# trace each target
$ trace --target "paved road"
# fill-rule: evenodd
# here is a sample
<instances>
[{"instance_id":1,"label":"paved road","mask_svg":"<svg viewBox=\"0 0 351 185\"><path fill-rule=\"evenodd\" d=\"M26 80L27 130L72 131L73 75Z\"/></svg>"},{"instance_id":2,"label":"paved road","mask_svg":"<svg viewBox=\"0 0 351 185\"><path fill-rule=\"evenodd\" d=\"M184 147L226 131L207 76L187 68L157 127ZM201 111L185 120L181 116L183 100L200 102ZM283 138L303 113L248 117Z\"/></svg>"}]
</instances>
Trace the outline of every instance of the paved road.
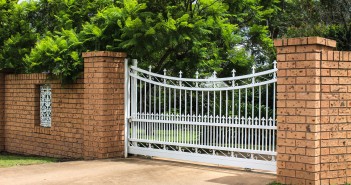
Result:
<instances>
[{"instance_id":1,"label":"paved road","mask_svg":"<svg viewBox=\"0 0 351 185\"><path fill-rule=\"evenodd\" d=\"M92 184L96 185L105 184L132 185L136 184L151 185L157 184L164 185L198 184L199 185L213 184L224 185L264 185L275 180L275 175L256 172L249 172L220 167L185 163L174 161L168 161L157 159L129 158L127 159L97 160L91 161L76 161L26 166L22 166L7 168L0 168L0 185L71 185Z\"/></svg>"}]
</instances>

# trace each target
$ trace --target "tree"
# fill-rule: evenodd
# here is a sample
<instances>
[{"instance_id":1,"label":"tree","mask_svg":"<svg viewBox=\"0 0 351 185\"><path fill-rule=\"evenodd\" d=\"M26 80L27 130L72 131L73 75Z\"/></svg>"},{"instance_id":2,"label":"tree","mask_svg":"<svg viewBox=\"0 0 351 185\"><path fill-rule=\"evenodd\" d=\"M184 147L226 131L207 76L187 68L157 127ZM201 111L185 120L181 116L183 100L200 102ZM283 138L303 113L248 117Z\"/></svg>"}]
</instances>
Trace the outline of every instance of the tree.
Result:
<instances>
[{"instance_id":1,"label":"tree","mask_svg":"<svg viewBox=\"0 0 351 185\"><path fill-rule=\"evenodd\" d=\"M18 26L18 13L23 21L22 27L7 28L16 32L7 37L7 41L0 47L1 53L5 56L0 65L18 69L21 72L36 72L49 71L62 79L74 79L82 68L81 52L96 50L125 51L130 57L139 59L141 67L151 65L155 71L160 72L165 68L169 69L169 74L176 75L180 69L189 77L194 76L194 69L198 69L204 76L216 70L221 77L231 75L231 70L235 68L238 75L246 73L254 61L271 60L273 48L268 29L265 19L269 18L278 10L275 5L277 0L263 1L256 1L248 0L240 1L218 0L138 0L111 1L85 0L81 1L71 0L41 0L25 2L15 7L11 14L10 21ZM7 58L14 54L13 52L17 53L12 65L8 65L12 61ZM20 59L25 59L22 63Z\"/></svg>"},{"instance_id":2,"label":"tree","mask_svg":"<svg viewBox=\"0 0 351 185\"><path fill-rule=\"evenodd\" d=\"M295 37L316 36L320 36L336 40L338 44L337 47L340 50L351 50L351 2L344 0L300 0L296 1L288 0L282 0L279 6L281 10L281 16L275 16L270 26L270 30L273 34L273 38L282 37Z\"/></svg>"},{"instance_id":3,"label":"tree","mask_svg":"<svg viewBox=\"0 0 351 185\"><path fill-rule=\"evenodd\" d=\"M82 24L89 20L92 16L96 14L98 10L112 3L110 0L97 0L93 1L89 0L83 0L79 1L73 0L39 0L41 1L31 0L25 1L18 5L16 0L11 1L7 0L0 3L0 11L4 17L1 21L0 35L0 69L11 69L19 73L34 72L51 71L52 68L37 68L32 68L32 64L25 61L25 57L30 54L32 49L38 41L45 38L49 35L54 36L53 32L60 35L62 30L73 29L79 31L81 30ZM46 47L49 51L50 46ZM37 63L37 61L33 61L33 63Z\"/></svg>"}]
</instances>

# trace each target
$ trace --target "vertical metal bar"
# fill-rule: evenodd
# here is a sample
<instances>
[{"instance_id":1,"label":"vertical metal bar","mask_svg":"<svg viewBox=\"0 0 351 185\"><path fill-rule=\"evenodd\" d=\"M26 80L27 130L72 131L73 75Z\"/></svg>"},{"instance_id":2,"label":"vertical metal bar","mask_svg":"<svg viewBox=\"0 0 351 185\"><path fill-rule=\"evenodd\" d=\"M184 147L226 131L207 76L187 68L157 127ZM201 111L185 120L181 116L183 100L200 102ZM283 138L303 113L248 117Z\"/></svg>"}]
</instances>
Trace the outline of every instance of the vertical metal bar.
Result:
<instances>
[{"instance_id":1,"label":"vertical metal bar","mask_svg":"<svg viewBox=\"0 0 351 185\"><path fill-rule=\"evenodd\" d=\"M201 113L202 118L204 115L204 91L201 91L201 106L202 104L201 109L202 112ZM196 116L198 116L197 114Z\"/></svg>"},{"instance_id":2,"label":"vertical metal bar","mask_svg":"<svg viewBox=\"0 0 351 185\"><path fill-rule=\"evenodd\" d=\"M212 123L215 123L216 121L215 122L216 118L216 91L213 91L214 96L213 101L213 118ZM215 139L214 136L215 138L215 133L216 127L212 126L212 135L211 139L212 137L212 142L210 142L214 144L213 145L217 144L215 143Z\"/></svg>"},{"instance_id":3,"label":"vertical metal bar","mask_svg":"<svg viewBox=\"0 0 351 185\"><path fill-rule=\"evenodd\" d=\"M157 112L156 108L157 110L157 102L156 95L157 89L157 85L154 85L153 88L154 96L153 100L154 98L153 102L154 112L152 113L156 114Z\"/></svg>"},{"instance_id":4,"label":"vertical metal bar","mask_svg":"<svg viewBox=\"0 0 351 185\"><path fill-rule=\"evenodd\" d=\"M271 136L271 131L269 128L268 133L268 139L269 137L268 146L268 150L271 151L271 144L272 146L271 142L272 138L271 140L272 136L271 138L272 134ZM272 126L272 119L270 119L269 122L269 126Z\"/></svg>"},{"instance_id":5,"label":"vertical metal bar","mask_svg":"<svg viewBox=\"0 0 351 185\"><path fill-rule=\"evenodd\" d=\"M164 106L163 111L164 115L166 115L167 109L166 111L167 106L166 108L167 93L166 88L164 85L163 94L164 94L163 105ZM164 78L163 80L164 80L163 82L166 86L167 82L167 79ZM166 74L167 70L165 68L164 70L164 76L166 76Z\"/></svg>"},{"instance_id":6,"label":"vertical metal bar","mask_svg":"<svg viewBox=\"0 0 351 185\"><path fill-rule=\"evenodd\" d=\"M254 147L252 147L252 150L257 150L257 121L258 123L257 116L254 121L255 128L253 132L254 132L255 138L254 143Z\"/></svg>"},{"instance_id":7,"label":"vertical metal bar","mask_svg":"<svg viewBox=\"0 0 351 185\"><path fill-rule=\"evenodd\" d=\"M144 111L142 112L147 113L147 85L145 80L144 85Z\"/></svg>"},{"instance_id":8,"label":"vertical metal bar","mask_svg":"<svg viewBox=\"0 0 351 185\"><path fill-rule=\"evenodd\" d=\"M248 117L248 112L247 114L248 109L247 111L248 105L248 90L249 89L245 88L245 123L244 121L245 125L245 144L247 143L247 131L248 119L247 121ZM247 150L247 145L245 145L245 150L246 148Z\"/></svg>"},{"instance_id":9,"label":"vertical metal bar","mask_svg":"<svg viewBox=\"0 0 351 185\"><path fill-rule=\"evenodd\" d=\"M269 119L268 116L268 108L269 110L268 99L269 99L268 96L269 98L268 84L266 84L266 108L265 106L266 110L266 127L268 124ZM265 151L267 151L267 139L268 141L267 135L267 131L268 133L267 129L264 129L265 135L264 133L265 145Z\"/></svg>"},{"instance_id":10,"label":"vertical metal bar","mask_svg":"<svg viewBox=\"0 0 351 185\"><path fill-rule=\"evenodd\" d=\"M182 115L182 91L183 90L179 89L179 115Z\"/></svg>"},{"instance_id":11,"label":"vertical metal bar","mask_svg":"<svg viewBox=\"0 0 351 185\"><path fill-rule=\"evenodd\" d=\"M169 99L168 105L169 111L168 112L169 117L170 116L172 112L171 111L172 104L171 99L172 101L172 95L171 88L168 89L169 94L168 101Z\"/></svg>"},{"instance_id":12,"label":"vertical metal bar","mask_svg":"<svg viewBox=\"0 0 351 185\"><path fill-rule=\"evenodd\" d=\"M252 126L255 122L255 89L256 88L252 87L252 98L251 107L252 111L251 113L252 117L251 124ZM254 139L253 136L253 130L255 129L250 128L251 136L251 138L250 149L254 149L253 146ZM255 79L253 76L253 84Z\"/></svg>"},{"instance_id":13,"label":"vertical metal bar","mask_svg":"<svg viewBox=\"0 0 351 185\"><path fill-rule=\"evenodd\" d=\"M137 89L137 79L135 78L133 78L133 100L134 98L133 106L132 115L135 116L137 112L138 99L137 94L138 96ZM133 62L133 66L136 67L137 67L138 63L139 62L135 59L133 59L132 62ZM137 71L135 69L133 72L134 75L138 75Z\"/></svg>"},{"instance_id":14,"label":"vertical metal bar","mask_svg":"<svg viewBox=\"0 0 351 185\"><path fill-rule=\"evenodd\" d=\"M228 105L229 107L228 100L228 92L226 89L225 93L226 91L226 95L225 106L226 107L225 110L226 108L225 113L226 111L225 115L227 121L228 115ZM224 122L226 123L228 122Z\"/></svg>"},{"instance_id":15,"label":"vertical metal bar","mask_svg":"<svg viewBox=\"0 0 351 185\"><path fill-rule=\"evenodd\" d=\"M238 96L239 100L238 105L239 103L238 107L239 121L240 123L241 121L241 89L238 89L239 93Z\"/></svg>"},{"instance_id":16,"label":"vertical metal bar","mask_svg":"<svg viewBox=\"0 0 351 185\"><path fill-rule=\"evenodd\" d=\"M204 91L201 91L201 118L202 120L200 121L204 122ZM205 134L204 125L201 125L202 134L203 136L201 138L201 142L202 140L201 144L203 145L205 143L204 140ZM197 114L196 116L198 116Z\"/></svg>"},{"instance_id":17,"label":"vertical metal bar","mask_svg":"<svg viewBox=\"0 0 351 185\"><path fill-rule=\"evenodd\" d=\"M179 89L179 114L181 117L182 113L182 91L183 90ZM182 71L180 71L179 74L179 78L182 78ZM180 88L182 86L182 82L180 79L179 84Z\"/></svg>"},{"instance_id":18,"label":"vertical metal bar","mask_svg":"<svg viewBox=\"0 0 351 185\"><path fill-rule=\"evenodd\" d=\"M143 81L139 80L139 111L137 112L141 113L142 111L142 103L143 105L142 96L142 82Z\"/></svg>"},{"instance_id":19,"label":"vertical metal bar","mask_svg":"<svg viewBox=\"0 0 351 185\"><path fill-rule=\"evenodd\" d=\"M192 98L193 91L189 91L190 93L190 105L189 109L190 113L190 122L193 122L193 114L192 109L193 109L192 105L193 97ZM196 125L195 128L195 134L197 130L197 129ZM198 141L197 140L193 141L192 145L193 144L195 144L193 143ZM198 144L197 142L196 144Z\"/></svg>"},{"instance_id":20,"label":"vertical metal bar","mask_svg":"<svg viewBox=\"0 0 351 185\"><path fill-rule=\"evenodd\" d=\"M239 109L238 114L239 114L238 123L243 124L242 122L241 111L241 89L239 89L239 94L238 96L239 100L239 104L238 111ZM239 139L238 146L239 144L241 145L237 147L242 148L243 144L243 132L242 134L243 129L242 128L238 128L239 132Z\"/></svg>"},{"instance_id":21,"label":"vertical metal bar","mask_svg":"<svg viewBox=\"0 0 351 185\"><path fill-rule=\"evenodd\" d=\"M210 91L208 91L207 96L208 96L207 100L208 98L207 103L207 116L209 119L210 114L209 110L210 112Z\"/></svg>"},{"instance_id":22,"label":"vertical metal bar","mask_svg":"<svg viewBox=\"0 0 351 185\"><path fill-rule=\"evenodd\" d=\"M195 91L196 95L195 100L196 98L196 108L195 112L196 112L195 116L196 122L199 122L198 117L198 103L199 105L198 98L198 91ZM201 127L200 125L196 125L195 127L196 131L195 129L196 137L200 132ZM201 144L200 138L195 140L197 141L195 142L197 145ZM200 72L196 71L195 76L196 79L198 79L199 75L199 73ZM196 80L195 85L195 87L198 87L198 83ZM201 106L203 110L203 102L201 105ZM192 109L192 104L191 106L191 111ZM192 96L192 91L191 94ZM196 151L197 153L197 148ZM192 116L192 113L191 114ZM203 117L202 118L203 120Z\"/></svg>"},{"instance_id":23,"label":"vertical metal bar","mask_svg":"<svg viewBox=\"0 0 351 185\"><path fill-rule=\"evenodd\" d=\"M221 136L222 134L222 139L220 143L221 146L223 147L227 146L223 144L227 143L225 141L225 136L227 129L227 127L223 127L222 125L221 129L222 133ZM225 120L223 116L222 118L222 123L226 123L226 118Z\"/></svg>"},{"instance_id":24,"label":"vertical metal bar","mask_svg":"<svg viewBox=\"0 0 351 185\"><path fill-rule=\"evenodd\" d=\"M193 103L192 105L193 99L193 95L191 94L193 94L191 90L190 93L190 106L189 110L190 112L190 116L193 116L193 110L192 112Z\"/></svg>"},{"instance_id":25,"label":"vertical metal bar","mask_svg":"<svg viewBox=\"0 0 351 185\"><path fill-rule=\"evenodd\" d=\"M140 79L139 81L139 114L138 116L140 120L141 118L141 114L143 110L143 94L142 96L143 88L143 83ZM142 122L138 122L139 125L137 126L139 126L138 131L139 135L138 136L139 139L143 139L141 138L142 136Z\"/></svg>"},{"instance_id":26,"label":"vertical metal bar","mask_svg":"<svg viewBox=\"0 0 351 185\"><path fill-rule=\"evenodd\" d=\"M128 156L128 152L129 128L129 124L128 124L130 113L129 111L130 107L129 99L130 101L130 91L129 76L129 72L128 59L125 59L124 64L125 76L124 83L124 88L125 97L124 95L125 109L125 122L124 145L124 157L127 158Z\"/></svg>"},{"instance_id":27,"label":"vertical metal bar","mask_svg":"<svg viewBox=\"0 0 351 185\"><path fill-rule=\"evenodd\" d=\"M158 96L159 102L158 100L159 104L158 111L157 111L160 115L161 113L161 101L162 103L161 99L162 101L161 87L162 86L157 86L159 87Z\"/></svg>"},{"instance_id":28,"label":"vertical metal bar","mask_svg":"<svg viewBox=\"0 0 351 185\"><path fill-rule=\"evenodd\" d=\"M226 89L225 93L226 91L226 99L225 104L226 110L225 123L228 124L228 109L229 105L228 96L228 92ZM229 147L230 141L228 137L228 135L226 135L226 142L224 142L228 145L226 146ZM225 133L228 134L229 128L230 127L225 127Z\"/></svg>"},{"instance_id":29,"label":"vertical metal bar","mask_svg":"<svg viewBox=\"0 0 351 185\"><path fill-rule=\"evenodd\" d=\"M274 82L273 85L273 115L272 126L276 126L276 116L275 112L276 110L276 82ZM275 130L272 130L273 132L271 137L273 137L273 143L271 143L272 147L272 151L276 150L275 149Z\"/></svg>"},{"instance_id":30,"label":"vertical metal bar","mask_svg":"<svg viewBox=\"0 0 351 185\"><path fill-rule=\"evenodd\" d=\"M151 83L149 83L149 114L151 114L151 110L152 112L151 107L152 103L151 102L151 93L152 89L151 86L152 88ZM149 66L149 72L151 72L151 66ZM151 80L151 75L149 75L149 80Z\"/></svg>"},{"instance_id":31,"label":"vertical metal bar","mask_svg":"<svg viewBox=\"0 0 351 185\"><path fill-rule=\"evenodd\" d=\"M213 117L217 116L216 115L216 91L213 91L214 96L213 97Z\"/></svg>"},{"instance_id":32,"label":"vertical metal bar","mask_svg":"<svg viewBox=\"0 0 351 185\"><path fill-rule=\"evenodd\" d=\"M245 143L244 139L244 135L245 136L244 130L246 130L245 127L241 127L241 148L245 148L244 141ZM245 118L242 118L241 121L242 126L245 126Z\"/></svg>"},{"instance_id":33,"label":"vertical metal bar","mask_svg":"<svg viewBox=\"0 0 351 185\"><path fill-rule=\"evenodd\" d=\"M235 127L233 129L234 134L235 132L234 140L233 144L234 148L239 148L238 145L240 140L239 133L240 135L239 131L240 131L237 126L238 126L238 122L239 123L236 115L235 123Z\"/></svg>"},{"instance_id":34,"label":"vertical metal bar","mask_svg":"<svg viewBox=\"0 0 351 185\"><path fill-rule=\"evenodd\" d=\"M154 85L154 111L155 109L154 113L155 111L154 116L154 120L157 120L158 118L158 101L159 95L157 94L158 92L158 85ZM158 123L153 123L154 127L152 131L152 132L154 136L154 140L158 140L157 139Z\"/></svg>"},{"instance_id":35,"label":"vertical metal bar","mask_svg":"<svg viewBox=\"0 0 351 185\"><path fill-rule=\"evenodd\" d=\"M178 142L178 138L176 137L178 132L178 123L177 125L173 124L172 123L173 131L173 138L175 139L172 139L176 141L174 142ZM174 90L174 94L173 92L174 100L174 110L173 110L175 118L174 116L175 119L177 114L176 109L176 100L177 102L176 97L177 97L176 95L177 93L175 87Z\"/></svg>"},{"instance_id":36,"label":"vertical metal bar","mask_svg":"<svg viewBox=\"0 0 351 185\"><path fill-rule=\"evenodd\" d=\"M219 131L220 127L215 125L220 122L220 119L218 119L218 114L217 116L214 123L215 133L214 138L216 142L216 145L218 148L219 144Z\"/></svg>"},{"instance_id":37,"label":"vertical metal bar","mask_svg":"<svg viewBox=\"0 0 351 185\"><path fill-rule=\"evenodd\" d=\"M166 87L164 86L163 91L164 96L163 101L163 115L164 115L162 119L164 120L166 119L167 111L166 101L167 99L167 94ZM163 123L163 129L162 127L163 135L163 140L165 143L166 139L166 130L167 130L166 128L167 124L165 123ZM163 81L163 82L165 86L167 83L167 79L164 78ZM166 76L166 74L167 70L165 68L164 70L164 76Z\"/></svg>"},{"instance_id":38,"label":"vertical metal bar","mask_svg":"<svg viewBox=\"0 0 351 185\"><path fill-rule=\"evenodd\" d=\"M196 95L195 100L196 98L196 111L195 109L196 115L196 121L198 117L198 105L199 107L198 99L198 91L195 91ZM203 106L203 105L202 104L202 106Z\"/></svg>"},{"instance_id":39,"label":"vertical metal bar","mask_svg":"<svg viewBox=\"0 0 351 185\"><path fill-rule=\"evenodd\" d=\"M268 117L268 107L269 109L268 104L268 98L269 100L268 95L269 95L268 92L269 94L268 88L268 84L266 84L266 108L265 106L266 113L266 118L265 118L267 122L269 118Z\"/></svg>"},{"instance_id":40,"label":"vertical metal bar","mask_svg":"<svg viewBox=\"0 0 351 185\"><path fill-rule=\"evenodd\" d=\"M235 124L235 112L234 114L235 108L235 90L233 90L232 93L232 122L230 123ZM231 144L233 144L230 146L234 146L236 142L236 135L237 137L236 126L235 128L231 127L230 132L231 142L232 140ZM233 85L235 85L234 82L233 80ZM235 133L234 131L235 129Z\"/></svg>"},{"instance_id":41,"label":"vertical metal bar","mask_svg":"<svg viewBox=\"0 0 351 185\"><path fill-rule=\"evenodd\" d=\"M230 129L230 136L232 143L232 148L233 146L235 147L237 133L236 128L232 127ZM234 121L235 117L235 91L233 88L232 95L232 122L230 123L235 124L235 119ZM232 77L235 77L236 70L234 68L232 71ZM232 83L232 87L235 87L236 83L235 85L235 80L233 80ZM235 128L235 133L234 131Z\"/></svg>"},{"instance_id":42,"label":"vertical metal bar","mask_svg":"<svg viewBox=\"0 0 351 185\"><path fill-rule=\"evenodd\" d=\"M276 126L275 121L276 123L276 116L275 118L276 114L275 116L276 112L275 113L276 109L276 82L274 82L273 85L273 119L272 117L273 121L273 125ZM277 69L277 62L275 61L273 62L274 66L274 69ZM273 77L275 79L277 78L276 73L277 72L274 72Z\"/></svg>"},{"instance_id":43,"label":"vertical metal bar","mask_svg":"<svg viewBox=\"0 0 351 185\"><path fill-rule=\"evenodd\" d=\"M262 120L261 113L261 97L262 99L261 91L262 89L260 85L259 88L259 112L258 125L262 126L261 125L261 118ZM260 139L261 135L260 130L259 128L258 130L258 139L257 148L260 149L260 144L261 146Z\"/></svg>"},{"instance_id":44,"label":"vertical metal bar","mask_svg":"<svg viewBox=\"0 0 351 185\"><path fill-rule=\"evenodd\" d=\"M158 87L158 100L159 106L157 112L158 116L157 119L159 120L161 117L161 104L162 100L161 87L162 86L158 85L159 89ZM157 140L160 140L160 133L159 133L161 126L160 122L157 123L157 128L156 132Z\"/></svg>"},{"instance_id":45,"label":"vertical metal bar","mask_svg":"<svg viewBox=\"0 0 351 185\"><path fill-rule=\"evenodd\" d=\"M184 102L185 100L184 105L184 114L186 117L187 113L187 90L184 90L184 98L185 98Z\"/></svg>"},{"instance_id":46,"label":"vertical metal bar","mask_svg":"<svg viewBox=\"0 0 351 185\"><path fill-rule=\"evenodd\" d=\"M169 95L168 101L169 100L168 106L169 110L168 115L168 120L171 120L171 116L172 112L171 114L172 101L171 103L172 98L172 94L171 90L172 92L171 88L168 89ZM171 142L170 138L171 134L170 131L171 133L171 126L168 122L167 126L168 132L168 136L167 140L170 142Z\"/></svg>"},{"instance_id":47,"label":"vertical metal bar","mask_svg":"<svg viewBox=\"0 0 351 185\"><path fill-rule=\"evenodd\" d=\"M176 100L177 102L176 97L176 93L177 95L176 89L174 89L174 94L173 92L174 100L174 110L173 111L175 115L177 114L176 109Z\"/></svg>"},{"instance_id":48,"label":"vertical metal bar","mask_svg":"<svg viewBox=\"0 0 351 185\"><path fill-rule=\"evenodd\" d=\"M220 96L220 100L218 101L220 101L219 106L219 117L223 116L222 115L222 91L219 91ZM220 123L222 123L222 120L220 120Z\"/></svg>"},{"instance_id":49,"label":"vertical metal bar","mask_svg":"<svg viewBox=\"0 0 351 185\"><path fill-rule=\"evenodd\" d=\"M248 106L247 102L248 104L247 100L248 102L248 91L246 87L245 89L245 124L247 124L247 120L248 116L247 112L248 110L247 111Z\"/></svg>"},{"instance_id":50,"label":"vertical metal bar","mask_svg":"<svg viewBox=\"0 0 351 185\"><path fill-rule=\"evenodd\" d=\"M134 119L136 118L137 110L138 105L136 104L138 103L137 100L138 100L137 97L138 94L137 89L137 80L136 78L132 78L131 81L131 115L132 119ZM137 124L136 122L132 122L132 138L136 138L137 136ZM133 59L132 62L134 67L137 67L138 63L136 59ZM135 70L133 70L133 74L136 75L138 75L138 72Z\"/></svg>"}]
</instances>

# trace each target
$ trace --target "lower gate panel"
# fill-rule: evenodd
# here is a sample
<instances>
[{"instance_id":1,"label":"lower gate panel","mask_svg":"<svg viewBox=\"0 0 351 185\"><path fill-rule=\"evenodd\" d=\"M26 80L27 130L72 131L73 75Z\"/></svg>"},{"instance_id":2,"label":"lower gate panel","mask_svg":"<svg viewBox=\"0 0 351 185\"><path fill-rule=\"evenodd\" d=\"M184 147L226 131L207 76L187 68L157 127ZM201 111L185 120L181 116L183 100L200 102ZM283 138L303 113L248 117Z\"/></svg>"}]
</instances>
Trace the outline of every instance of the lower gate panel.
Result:
<instances>
[{"instance_id":1,"label":"lower gate panel","mask_svg":"<svg viewBox=\"0 0 351 185\"><path fill-rule=\"evenodd\" d=\"M217 78L215 70L211 77L199 78L199 72L194 72L196 78L183 78L181 71L178 77L167 76L167 70L164 70L164 75L151 72L152 67L147 70L139 68L135 59L133 65L129 67L126 63L126 85L125 89L126 99L125 109L126 113L125 126L125 147L126 153L160 157L238 167L265 170L276 171L276 154L277 135L276 106L276 62L272 63L274 68L263 71L257 71L254 65L251 74L236 77L234 69L231 77Z\"/></svg>"},{"instance_id":2,"label":"lower gate panel","mask_svg":"<svg viewBox=\"0 0 351 185\"><path fill-rule=\"evenodd\" d=\"M189 153L159 149L147 148L143 148L139 147L129 146L128 150L130 154L135 154L139 155L152 156L166 158L181 160L189 161L206 163L220 165L238 167L246 168L259 169L271 171L276 171L276 161L263 161L251 159L245 159L232 157L214 156L207 155L203 154L193 153Z\"/></svg>"}]
</instances>

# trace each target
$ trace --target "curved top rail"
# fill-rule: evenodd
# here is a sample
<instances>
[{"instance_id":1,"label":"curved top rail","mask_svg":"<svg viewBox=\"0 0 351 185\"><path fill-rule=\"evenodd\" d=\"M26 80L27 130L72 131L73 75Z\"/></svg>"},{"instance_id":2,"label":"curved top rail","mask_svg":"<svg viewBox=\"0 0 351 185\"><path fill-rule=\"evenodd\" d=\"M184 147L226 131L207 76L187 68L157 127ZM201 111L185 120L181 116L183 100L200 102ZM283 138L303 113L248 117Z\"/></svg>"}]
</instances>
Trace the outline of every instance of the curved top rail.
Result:
<instances>
[{"instance_id":1,"label":"curved top rail","mask_svg":"<svg viewBox=\"0 0 351 185\"><path fill-rule=\"evenodd\" d=\"M278 69L276 68L268 70L261 72L251 74L247 75L238 76L222 78L204 79L203 79L183 78L167 76L155 73L141 69L135 66L131 66L131 69L137 72L143 73L148 75L165 79L178 81L187 82L214 82L233 81L238 80L247 79L255 77L258 77L263 75L272 74L278 71Z\"/></svg>"},{"instance_id":2,"label":"curved top rail","mask_svg":"<svg viewBox=\"0 0 351 185\"><path fill-rule=\"evenodd\" d=\"M274 83L278 80L276 79L266 80L266 81L243 85L238 86L220 87L212 88L214 87L193 87L179 86L167 84L151 80L131 73L130 76L134 78L145 82L163 87L167 87L168 88L184 90L195 91L225 91L230 90L243 89L247 88L260 86L268 84Z\"/></svg>"}]
</instances>

